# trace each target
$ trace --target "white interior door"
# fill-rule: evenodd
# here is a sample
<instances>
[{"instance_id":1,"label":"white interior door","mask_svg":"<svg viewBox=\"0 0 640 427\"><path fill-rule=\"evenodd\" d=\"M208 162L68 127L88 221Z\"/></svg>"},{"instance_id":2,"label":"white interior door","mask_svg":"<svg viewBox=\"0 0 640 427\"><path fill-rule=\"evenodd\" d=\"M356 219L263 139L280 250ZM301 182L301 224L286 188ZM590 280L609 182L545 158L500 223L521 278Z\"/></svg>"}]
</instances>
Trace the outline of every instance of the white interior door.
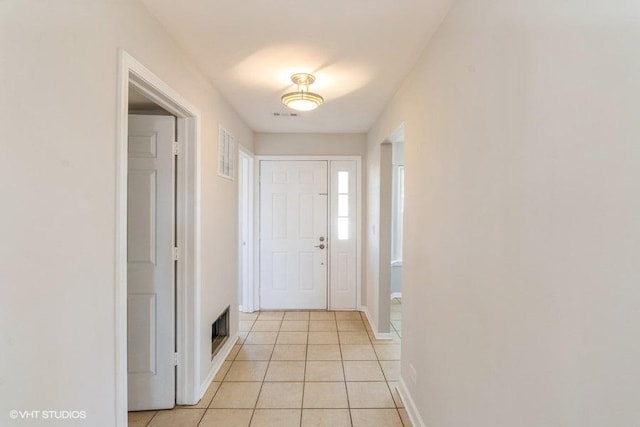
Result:
<instances>
[{"instance_id":1,"label":"white interior door","mask_svg":"<svg viewBox=\"0 0 640 427\"><path fill-rule=\"evenodd\" d=\"M175 371L173 356L175 349L174 310L174 274L175 264L173 256L174 238L175 193L173 144L175 133L175 118L170 116L153 116L129 115L128 160L129 167L128 174L128 333L127 345L128 357L128 410L142 410L172 408L175 404Z\"/></svg>"},{"instance_id":2,"label":"white interior door","mask_svg":"<svg viewBox=\"0 0 640 427\"><path fill-rule=\"evenodd\" d=\"M260 165L261 186L260 193L260 211L261 229L260 252L260 309L327 309L327 206L328 200L327 161L262 161Z\"/></svg>"}]
</instances>

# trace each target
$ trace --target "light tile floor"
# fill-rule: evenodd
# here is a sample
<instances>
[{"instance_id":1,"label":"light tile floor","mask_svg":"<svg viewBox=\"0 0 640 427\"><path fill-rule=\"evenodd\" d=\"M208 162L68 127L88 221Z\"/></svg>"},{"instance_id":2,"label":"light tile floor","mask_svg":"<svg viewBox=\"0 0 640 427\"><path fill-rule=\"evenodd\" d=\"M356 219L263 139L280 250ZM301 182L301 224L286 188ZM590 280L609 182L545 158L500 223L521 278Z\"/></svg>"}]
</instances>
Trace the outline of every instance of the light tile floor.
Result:
<instances>
[{"instance_id":1,"label":"light tile floor","mask_svg":"<svg viewBox=\"0 0 640 427\"><path fill-rule=\"evenodd\" d=\"M392 340L376 340L360 312L276 312L240 313L240 338L199 404L192 406L179 406L172 410L136 412L129 413L129 426L170 427L392 427L411 426L396 389L400 368L401 302L395 299L392 303Z\"/></svg>"}]
</instances>

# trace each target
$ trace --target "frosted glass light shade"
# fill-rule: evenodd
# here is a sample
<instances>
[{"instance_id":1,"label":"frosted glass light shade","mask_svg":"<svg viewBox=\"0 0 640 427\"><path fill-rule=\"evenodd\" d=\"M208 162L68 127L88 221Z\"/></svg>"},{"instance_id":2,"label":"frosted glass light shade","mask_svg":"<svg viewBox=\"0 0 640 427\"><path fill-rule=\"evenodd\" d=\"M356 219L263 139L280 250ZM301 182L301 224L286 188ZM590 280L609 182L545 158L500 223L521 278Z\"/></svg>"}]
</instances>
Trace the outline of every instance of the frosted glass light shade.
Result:
<instances>
[{"instance_id":1,"label":"frosted glass light shade","mask_svg":"<svg viewBox=\"0 0 640 427\"><path fill-rule=\"evenodd\" d=\"M323 98L319 95L311 92L297 91L299 92L292 92L284 94L281 99L282 103L288 107L300 111L308 111L313 110L324 102Z\"/></svg>"}]
</instances>

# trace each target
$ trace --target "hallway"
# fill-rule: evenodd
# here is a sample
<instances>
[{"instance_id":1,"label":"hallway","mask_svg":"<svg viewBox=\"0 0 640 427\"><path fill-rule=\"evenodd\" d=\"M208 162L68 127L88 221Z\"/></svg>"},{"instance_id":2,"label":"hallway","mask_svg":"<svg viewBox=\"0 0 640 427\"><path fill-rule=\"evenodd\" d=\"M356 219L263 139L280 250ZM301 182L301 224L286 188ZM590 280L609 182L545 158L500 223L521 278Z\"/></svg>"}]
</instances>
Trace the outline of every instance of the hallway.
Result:
<instances>
[{"instance_id":1,"label":"hallway","mask_svg":"<svg viewBox=\"0 0 640 427\"><path fill-rule=\"evenodd\" d=\"M396 388L400 367L400 336L394 331L392 340L376 340L361 312L291 312L240 313L240 337L203 398L198 405L165 411L149 411L129 414L129 427L249 427L403 427L411 426ZM392 305L395 320L401 318L401 302L395 299Z\"/></svg>"}]
</instances>

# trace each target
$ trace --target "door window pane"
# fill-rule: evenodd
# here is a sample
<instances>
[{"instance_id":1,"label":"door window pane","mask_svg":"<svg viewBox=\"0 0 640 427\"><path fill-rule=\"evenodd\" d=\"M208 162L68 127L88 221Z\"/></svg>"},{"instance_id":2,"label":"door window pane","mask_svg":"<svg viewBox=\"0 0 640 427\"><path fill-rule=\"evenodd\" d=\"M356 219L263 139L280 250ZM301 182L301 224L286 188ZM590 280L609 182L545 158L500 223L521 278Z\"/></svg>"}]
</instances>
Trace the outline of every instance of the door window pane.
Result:
<instances>
[{"instance_id":1,"label":"door window pane","mask_svg":"<svg viewBox=\"0 0 640 427\"><path fill-rule=\"evenodd\" d=\"M339 171L338 174L338 193L341 194L348 194L349 192L349 172L347 171Z\"/></svg>"},{"instance_id":2,"label":"door window pane","mask_svg":"<svg viewBox=\"0 0 640 427\"><path fill-rule=\"evenodd\" d=\"M349 240L349 171L338 171L338 184L337 207L337 238L340 240Z\"/></svg>"},{"instance_id":3,"label":"door window pane","mask_svg":"<svg viewBox=\"0 0 640 427\"><path fill-rule=\"evenodd\" d=\"M349 195L347 194L339 194L338 197L338 217L348 217L349 215Z\"/></svg>"}]
</instances>

